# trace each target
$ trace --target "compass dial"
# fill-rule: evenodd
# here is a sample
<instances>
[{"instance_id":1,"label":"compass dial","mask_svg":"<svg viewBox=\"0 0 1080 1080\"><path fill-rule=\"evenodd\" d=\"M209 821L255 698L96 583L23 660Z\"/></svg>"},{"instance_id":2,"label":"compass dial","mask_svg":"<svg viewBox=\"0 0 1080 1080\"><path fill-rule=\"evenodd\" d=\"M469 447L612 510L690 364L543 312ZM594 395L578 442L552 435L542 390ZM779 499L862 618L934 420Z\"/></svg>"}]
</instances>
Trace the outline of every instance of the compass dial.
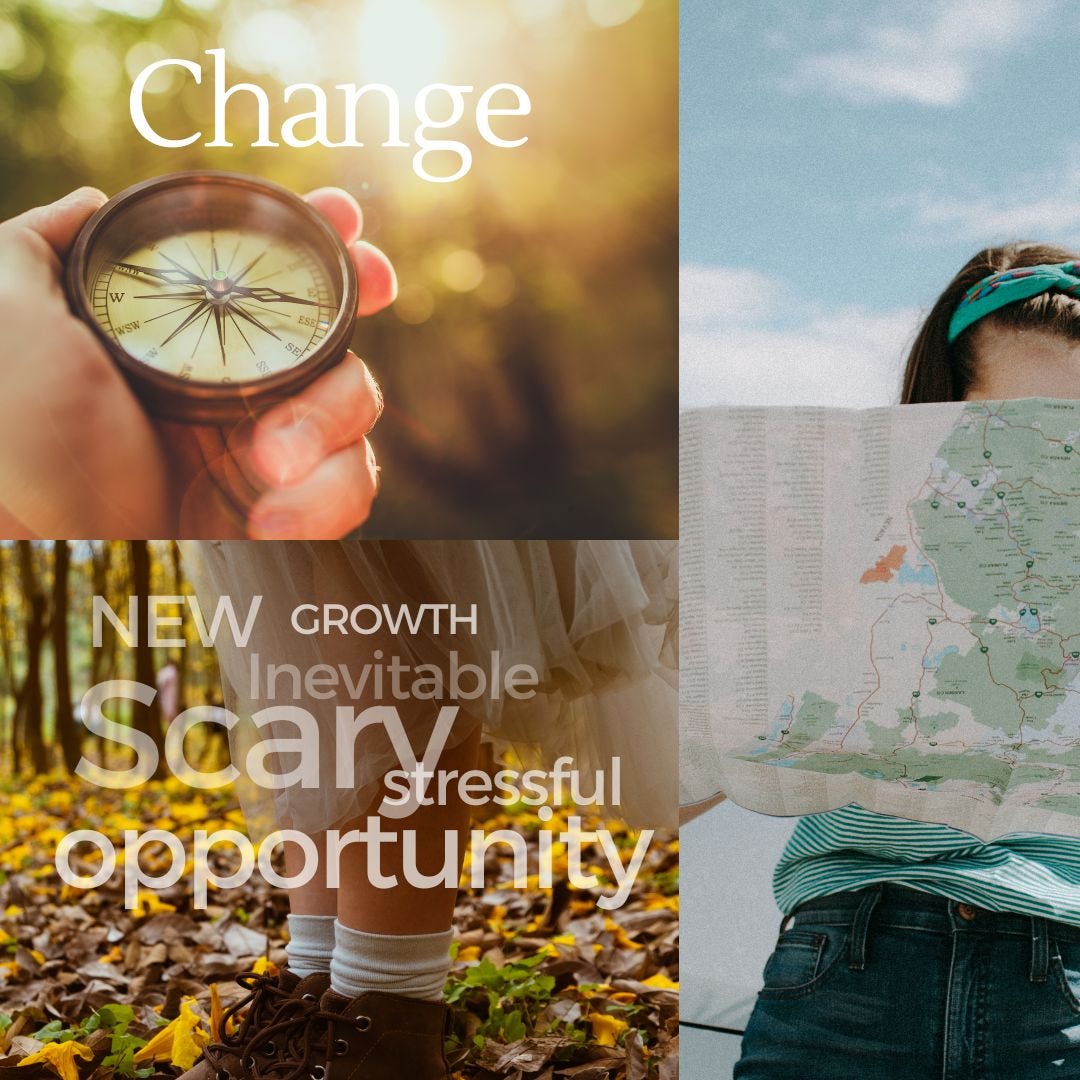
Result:
<instances>
[{"instance_id":1,"label":"compass dial","mask_svg":"<svg viewBox=\"0 0 1080 1080\"><path fill-rule=\"evenodd\" d=\"M327 223L300 199L272 185L231 174L179 174L142 184L115 198L92 218L77 241L68 270L68 291L74 308L95 330L151 409L175 419L206 420L239 416L260 403L284 398L345 354L356 310L356 284L350 256Z\"/></svg>"},{"instance_id":2,"label":"compass dial","mask_svg":"<svg viewBox=\"0 0 1080 1080\"><path fill-rule=\"evenodd\" d=\"M324 337L337 308L328 276L312 253L303 246L253 232L197 230L135 248L102 265L94 281L92 292L94 318L134 359L180 378L223 383L252 380L296 366Z\"/></svg>"}]
</instances>

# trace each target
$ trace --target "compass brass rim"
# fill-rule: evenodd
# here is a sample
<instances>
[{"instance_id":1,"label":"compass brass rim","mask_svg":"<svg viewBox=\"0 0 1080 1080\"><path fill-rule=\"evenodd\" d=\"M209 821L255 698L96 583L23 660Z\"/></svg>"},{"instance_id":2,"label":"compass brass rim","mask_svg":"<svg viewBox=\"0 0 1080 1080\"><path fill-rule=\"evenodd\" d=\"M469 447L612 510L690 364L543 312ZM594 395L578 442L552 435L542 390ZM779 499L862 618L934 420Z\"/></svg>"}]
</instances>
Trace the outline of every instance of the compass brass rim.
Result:
<instances>
[{"instance_id":1,"label":"compass brass rim","mask_svg":"<svg viewBox=\"0 0 1080 1080\"><path fill-rule=\"evenodd\" d=\"M321 374L338 364L348 351L356 318L359 289L354 263L344 242L326 219L300 197L278 184L243 174L223 171L200 170L173 173L139 182L118 193L94 213L82 227L68 255L64 281L69 304L80 320L87 324L119 368L142 403L155 416L179 422L217 424L238 422L296 394ZM211 201L215 188L228 187L275 199L300 219L304 229L302 237L319 256L341 298L332 322L313 354L300 360L295 366L254 379L225 383L183 378L155 368L134 357L110 335L94 316L85 276L96 239L107 226L142 199L172 189L205 189L205 196Z\"/></svg>"}]
</instances>

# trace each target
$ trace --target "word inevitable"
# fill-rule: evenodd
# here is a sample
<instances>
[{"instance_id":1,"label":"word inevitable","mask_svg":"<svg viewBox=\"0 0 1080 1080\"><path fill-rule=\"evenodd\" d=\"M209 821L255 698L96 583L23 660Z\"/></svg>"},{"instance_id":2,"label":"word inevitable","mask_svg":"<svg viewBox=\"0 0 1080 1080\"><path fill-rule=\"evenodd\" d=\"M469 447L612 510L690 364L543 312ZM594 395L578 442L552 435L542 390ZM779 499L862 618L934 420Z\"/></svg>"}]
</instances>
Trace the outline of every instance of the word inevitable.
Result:
<instances>
[{"instance_id":1,"label":"word inevitable","mask_svg":"<svg viewBox=\"0 0 1080 1080\"><path fill-rule=\"evenodd\" d=\"M387 84L336 84L334 89L341 92L342 139L334 142L329 136L330 105L325 89L313 83L298 83L285 86L283 97L285 105L302 94L309 108L285 119L280 126L280 143L270 137L270 102L266 91L252 82L227 85L224 48L205 50L213 58L214 138L204 143L206 147L233 147L227 135L226 105L237 94L249 95L256 105L258 137L249 144L253 147L278 147L283 143L292 147L362 148L366 144L357 137L357 110L365 96L379 97L386 104L382 148L418 148L411 161L415 176L432 183L453 183L469 173L474 158L468 143L455 139L429 139L428 132L453 128L464 119L472 86L434 83L418 91L412 104L417 122L410 142L402 138L401 105L398 92ZM531 100L523 88L513 83L498 83L481 92L473 113L475 127L483 141L497 148L517 148L527 143L528 136L509 138L496 134L492 126L493 117L522 117L531 113ZM185 70L197 86L202 84L203 66L183 58L166 58L147 65L135 78L129 96L129 113L138 133L149 142L164 148L183 148L203 138L203 131L168 138L157 131L147 119L143 100L149 80L159 70L176 66ZM457 167L447 174L434 172L428 163L428 155L441 152L452 155ZM436 98L443 107L439 119L431 114Z\"/></svg>"},{"instance_id":2,"label":"word inevitable","mask_svg":"<svg viewBox=\"0 0 1080 1080\"><path fill-rule=\"evenodd\" d=\"M542 827L538 835L538 872L530 877L527 840L514 830L470 831L470 887L485 889L485 854L493 845L506 844L513 854L514 869L512 882L498 881L499 886L520 889L553 887L556 866L565 863L569 884L576 889L595 889L602 884L598 875L585 872L585 848L596 843L607 865L604 870L616 884L614 892L602 892L596 905L609 911L625 904L655 833L643 829L626 864L610 829L582 830L580 817L568 816L564 832ZM310 882L319 868L319 854L313 838L295 830L280 830L267 837L256 850L247 836L237 830L227 829L210 832L195 830L192 870L194 908L206 909L209 888L228 889L241 887L252 877L256 864L262 877L272 886L290 889ZM398 874L384 871L384 848L389 850L388 861L401 868L401 875L412 887L456 889L460 881L461 853L457 830L445 830L443 864L433 874L419 869L417 831L384 831L378 816L368 816L364 829L326 832L326 877L329 888L339 888L341 851L354 844L364 845L367 880L378 889L393 889L401 883ZM125 903L127 909L137 908L140 890L164 890L178 883L189 860L182 841L171 832L154 828L143 833L126 829L122 854ZM86 890L102 886L117 870L117 851L109 838L97 830L76 830L66 835L58 846L54 862L59 876L70 887ZM290 877L277 872L272 864L274 849L285 843L297 844L303 852L303 867ZM100 853L101 865L91 876L77 873L71 865L72 854L78 846L90 844ZM209 864L209 852L218 845L230 845L239 856L239 867L230 873L216 873ZM167 868L161 873L151 874L139 864L142 850L164 845L168 852ZM545 824L554 817L551 808L544 805L537 814Z\"/></svg>"},{"instance_id":3,"label":"word inevitable","mask_svg":"<svg viewBox=\"0 0 1080 1080\"><path fill-rule=\"evenodd\" d=\"M536 695L540 679L536 668L524 663L505 664L498 650L491 650L486 666L462 661L457 649L449 652L445 671L440 665L425 663L413 665L396 655L385 660L383 650L375 649L370 660L360 665L316 663L305 669L291 663L263 663L259 652L252 651L249 656L248 691L251 700L273 702L308 700L327 700L344 695L355 702L364 698L382 701L470 701L482 698L528 700Z\"/></svg>"}]
</instances>

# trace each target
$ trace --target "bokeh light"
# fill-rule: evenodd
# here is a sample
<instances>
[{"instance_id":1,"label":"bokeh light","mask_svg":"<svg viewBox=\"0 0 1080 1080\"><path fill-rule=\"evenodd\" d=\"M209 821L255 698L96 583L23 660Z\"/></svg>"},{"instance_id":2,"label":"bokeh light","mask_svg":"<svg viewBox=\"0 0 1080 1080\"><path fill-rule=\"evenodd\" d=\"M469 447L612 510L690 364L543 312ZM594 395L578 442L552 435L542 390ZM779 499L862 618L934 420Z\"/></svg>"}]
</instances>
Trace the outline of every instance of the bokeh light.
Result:
<instances>
[{"instance_id":1,"label":"bokeh light","mask_svg":"<svg viewBox=\"0 0 1080 1080\"><path fill-rule=\"evenodd\" d=\"M440 13L428 0L364 0L357 19L355 31L357 70L363 73L363 82L381 82L390 85L402 95L412 96L425 85L444 80L448 46L446 26Z\"/></svg>"}]
</instances>

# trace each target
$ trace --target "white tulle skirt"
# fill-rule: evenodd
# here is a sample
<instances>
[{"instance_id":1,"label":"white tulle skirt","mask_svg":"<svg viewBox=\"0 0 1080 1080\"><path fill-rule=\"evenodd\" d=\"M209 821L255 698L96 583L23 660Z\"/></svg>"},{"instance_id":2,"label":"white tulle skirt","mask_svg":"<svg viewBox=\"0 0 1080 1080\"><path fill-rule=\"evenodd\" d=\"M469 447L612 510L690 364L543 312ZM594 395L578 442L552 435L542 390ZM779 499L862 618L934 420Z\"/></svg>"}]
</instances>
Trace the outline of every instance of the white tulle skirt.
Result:
<instances>
[{"instance_id":1,"label":"white tulle skirt","mask_svg":"<svg viewBox=\"0 0 1080 1080\"><path fill-rule=\"evenodd\" d=\"M253 631L244 647L220 639L216 648L226 706L241 719L230 732L233 762L243 775L237 785L251 832L257 836L283 826L311 832L338 827L368 811L387 771L401 767L386 727L372 725L344 748L336 745L336 707L394 704L419 759L435 725L439 701L391 699L389 691L342 689L329 697L300 694L286 677L271 693L257 673L279 664L329 675L344 666L355 677L366 664L434 665L445 674L454 662L490 670L494 653L504 673L513 665L526 665L538 674L537 694L522 701L502 693L446 703L461 705L446 745L455 746L479 726L500 753L511 748L524 765L551 768L558 757L569 756L590 792L600 769L607 780L606 811L641 827L675 824L677 779L677 544L665 541L356 541L328 542L187 542L183 554L204 612L226 595L241 612L257 594L263 598ZM320 784L316 787L291 786L275 792L253 782L244 765L253 746L270 738L296 738L295 727L255 726L251 716L271 705L302 705L318 722ZM434 631L429 619L414 632L300 634L292 625L292 612L301 604L414 608L422 604L453 604L459 613L476 605L476 628ZM352 754L354 784L340 788L335 781L339 754ZM611 802L612 760L619 757L619 804ZM283 751L274 773L295 768L296 751Z\"/></svg>"}]
</instances>

